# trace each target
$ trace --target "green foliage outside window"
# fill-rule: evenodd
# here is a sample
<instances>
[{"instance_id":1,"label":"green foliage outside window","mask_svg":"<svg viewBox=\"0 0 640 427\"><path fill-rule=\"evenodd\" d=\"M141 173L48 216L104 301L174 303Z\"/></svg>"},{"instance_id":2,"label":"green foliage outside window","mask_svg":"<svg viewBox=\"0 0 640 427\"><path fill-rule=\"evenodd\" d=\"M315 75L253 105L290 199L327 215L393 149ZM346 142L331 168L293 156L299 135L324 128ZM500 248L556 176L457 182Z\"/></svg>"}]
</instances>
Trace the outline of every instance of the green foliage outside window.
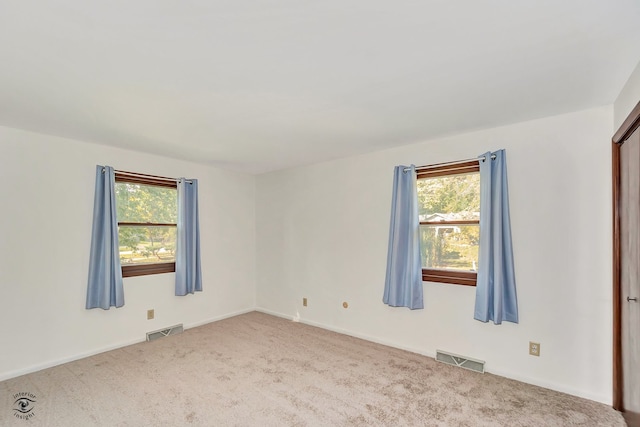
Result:
<instances>
[{"instance_id":1,"label":"green foliage outside window","mask_svg":"<svg viewBox=\"0 0 640 427\"><path fill-rule=\"evenodd\" d=\"M421 237L421 254L423 268L447 269L468 271L477 269L479 234L479 225L476 223L479 219L480 194L479 189L479 173L467 173L469 174L452 175L421 179L417 180L419 213L421 222L441 222L442 224L421 225L420 231ZM470 221L470 224L446 224L452 221Z\"/></svg>"},{"instance_id":2,"label":"green foliage outside window","mask_svg":"<svg viewBox=\"0 0 640 427\"><path fill-rule=\"evenodd\" d=\"M116 182L116 204L118 223L141 223L137 226L119 226L120 259L123 265L129 264L163 262L173 262L175 258L176 226L153 226L144 224L175 224L177 220L177 190L173 188L136 184L124 182Z\"/></svg>"}]
</instances>

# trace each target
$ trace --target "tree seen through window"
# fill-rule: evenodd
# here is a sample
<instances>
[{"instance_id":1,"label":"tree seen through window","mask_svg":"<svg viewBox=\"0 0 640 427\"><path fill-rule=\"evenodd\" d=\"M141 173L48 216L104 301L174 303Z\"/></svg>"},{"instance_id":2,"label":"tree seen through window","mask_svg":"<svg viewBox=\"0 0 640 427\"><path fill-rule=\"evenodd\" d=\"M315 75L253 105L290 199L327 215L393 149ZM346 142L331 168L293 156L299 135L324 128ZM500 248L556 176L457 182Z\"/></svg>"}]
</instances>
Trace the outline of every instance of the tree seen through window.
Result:
<instances>
[{"instance_id":1,"label":"tree seen through window","mask_svg":"<svg viewBox=\"0 0 640 427\"><path fill-rule=\"evenodd\" d=\"M116 205L119 230L120 260L123 266L130 264L175 262L177 210L177 192L175 188L164 187L125 182L116 182Z\"/></svg>"},{"instance_id":2,"label":"tree seen through window","mask_svg":"<svg viewBox=\"0 0 640 427\"><path fill-rule=\"evenodd\" d=\"M478 262L479 236L480 182L478 161L470 161L458 165L425 167L417 173L417 186L420 229L420 248L423 273L423 280L468 285L475 285Z\"/></svg>"}]
</instances>

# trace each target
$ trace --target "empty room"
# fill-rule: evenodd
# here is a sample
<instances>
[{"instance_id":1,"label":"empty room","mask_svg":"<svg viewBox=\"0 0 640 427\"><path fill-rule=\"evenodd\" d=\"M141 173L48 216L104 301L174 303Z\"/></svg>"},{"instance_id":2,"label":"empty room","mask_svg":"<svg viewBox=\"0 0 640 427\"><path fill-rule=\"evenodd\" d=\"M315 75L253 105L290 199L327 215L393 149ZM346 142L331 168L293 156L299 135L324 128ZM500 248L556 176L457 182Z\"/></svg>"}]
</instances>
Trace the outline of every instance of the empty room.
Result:
<instances>
[{"instance_id":1,"label":"empty room","mask_svg":"<svg viewBox=\"0 0 640 427\"><path fill-rule=\"evenodd\" d=\"M0 0L0 331L0 426L640 426L640 171L640 4L637 0L485 1L157 1L109 2Z\"/></svg>"}]
</instances>

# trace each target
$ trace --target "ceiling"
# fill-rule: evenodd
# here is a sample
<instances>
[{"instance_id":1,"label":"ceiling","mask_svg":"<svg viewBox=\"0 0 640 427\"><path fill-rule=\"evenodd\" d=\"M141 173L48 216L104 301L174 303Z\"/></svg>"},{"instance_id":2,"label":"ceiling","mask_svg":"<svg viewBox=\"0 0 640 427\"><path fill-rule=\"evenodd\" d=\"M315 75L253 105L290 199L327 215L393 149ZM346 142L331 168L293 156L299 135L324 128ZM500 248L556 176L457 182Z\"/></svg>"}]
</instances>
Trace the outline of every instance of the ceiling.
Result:
<instances>
[{"instance_id":1,"label":"ceiling","mask_svg":"<svg viewBox=\"0 0 640 427\"><path fill-rule=\"evenodd\" d=\"M405 1L375 0L138 0L93 2L84 0L0 0L0 125L169 156L254 174L418 142L439 136L508 124L613 103L640 58L640 0L437 0Z\"/></svg>"}]
</instances>

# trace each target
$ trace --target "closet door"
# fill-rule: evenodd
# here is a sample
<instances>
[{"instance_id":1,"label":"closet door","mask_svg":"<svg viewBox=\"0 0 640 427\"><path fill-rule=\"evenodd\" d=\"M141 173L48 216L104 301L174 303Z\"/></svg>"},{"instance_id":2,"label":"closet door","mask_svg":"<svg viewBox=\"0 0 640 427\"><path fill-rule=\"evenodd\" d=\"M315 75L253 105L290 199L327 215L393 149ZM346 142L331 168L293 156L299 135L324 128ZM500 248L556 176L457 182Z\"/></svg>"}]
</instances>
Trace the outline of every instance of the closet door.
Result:
<instances>
[{"instance_id":1,"label":"closet door","mask_svg":"<svg viewBox=\"0 0 640 427\"><path fill-rule=\"evenodd\" d=\"M620 196L619 200L620 218L620 288L621 330L623 385L623 408L633 420L640 411L640 277L639 271L640 257L640 129L636 129L622 144L620 148Z\"/></svg>"}]
</instances>

